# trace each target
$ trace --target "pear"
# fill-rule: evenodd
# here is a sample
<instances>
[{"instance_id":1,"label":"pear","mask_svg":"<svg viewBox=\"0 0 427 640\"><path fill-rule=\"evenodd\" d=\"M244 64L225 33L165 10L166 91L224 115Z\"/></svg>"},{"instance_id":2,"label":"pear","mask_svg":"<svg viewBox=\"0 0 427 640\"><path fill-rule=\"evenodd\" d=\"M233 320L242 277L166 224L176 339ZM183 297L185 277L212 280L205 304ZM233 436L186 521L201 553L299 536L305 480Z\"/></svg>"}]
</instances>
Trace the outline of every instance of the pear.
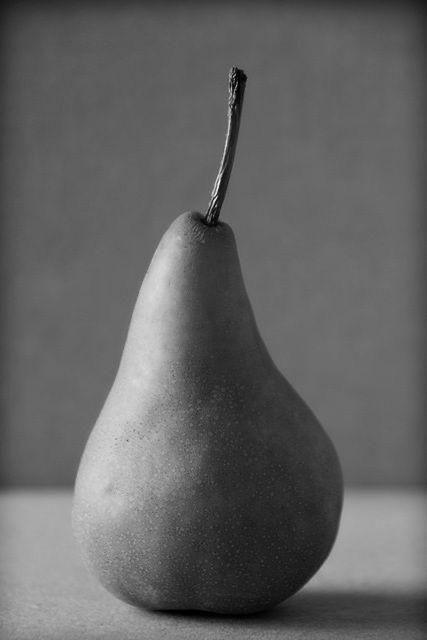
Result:
<instances>
[{"instance_id":1,"label":"pear","mask_svg":"<svg viewBox=\"0 0 427 640\"><path fill-rule=\"evenodd\" d=\"M327 557L336 538L342 505L342 476L336 450L315 416L274 364L259 333L244 284L233 230L218 219L233 161L246 76L234 67L230 74L229 126L223 158L207 215L191 212L179 215L162 238L140 289L116 379L86 446L76 479L72 525L90 568L106 588L125 602L154 610L199 610L224 614L247 614L269 609L295 593L312 577Z\"/></svg>"}]
</instances>

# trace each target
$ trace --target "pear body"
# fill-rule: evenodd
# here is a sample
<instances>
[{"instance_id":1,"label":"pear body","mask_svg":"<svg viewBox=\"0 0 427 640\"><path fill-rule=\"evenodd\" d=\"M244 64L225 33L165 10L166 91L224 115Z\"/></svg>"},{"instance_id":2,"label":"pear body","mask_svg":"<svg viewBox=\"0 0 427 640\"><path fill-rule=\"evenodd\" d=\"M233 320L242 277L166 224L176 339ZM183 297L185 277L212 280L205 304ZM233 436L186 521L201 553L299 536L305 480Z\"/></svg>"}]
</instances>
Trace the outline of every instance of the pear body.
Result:
<instances>
[{"instance_id":1,"label":"pear body","mask_svg":"<svg viewBox=\"0 0 427 640\"><path fill-rule=\"evenodd\" d=\"M152 609L186 609L228 614L251 613L271 608L300 589L324 563L336 537L342 505L342 474L334 447L312 412L275 366L258 332L243 281L233 232L228 225L207 226L199 213L186 213L177 218L162 238L140 290L116 379L86 446L77 476L73 509L73 526L90 568L108 590L129 603Z\"/></svg>"}]
</instances>

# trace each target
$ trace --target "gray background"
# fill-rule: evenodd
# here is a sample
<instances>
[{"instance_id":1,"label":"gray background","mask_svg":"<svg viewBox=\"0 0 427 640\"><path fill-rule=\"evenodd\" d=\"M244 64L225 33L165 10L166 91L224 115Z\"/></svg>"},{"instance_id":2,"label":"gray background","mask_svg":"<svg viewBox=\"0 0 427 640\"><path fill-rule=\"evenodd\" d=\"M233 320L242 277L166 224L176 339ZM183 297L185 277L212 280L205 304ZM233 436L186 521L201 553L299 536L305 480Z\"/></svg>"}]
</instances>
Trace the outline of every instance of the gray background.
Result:
<instances>
[{"instance_id":1,"label":"gray background","mask_svg":"<svg viewBox=\"0 0 427 640\"><path fill-rule=\"evenodd\" d=\"M338 447L347 483L417 483L423 481L426 406L422 360L425 347L425 195L422 190L425 96L421 13L412 3L384 5L292 4L271 2L169 3L103 2L72 4L11 3L3 19L1 134L2 139L3 283L1 478L4 485L67 485L72 483L83 447L115 374L139 285L162 233L181 211L206 207L223 147L228 67L242 66L249 78L236 163L222 215L236 233L246 284L262 334L276 362L317 414Z\"/></svg>"}]
</instances>

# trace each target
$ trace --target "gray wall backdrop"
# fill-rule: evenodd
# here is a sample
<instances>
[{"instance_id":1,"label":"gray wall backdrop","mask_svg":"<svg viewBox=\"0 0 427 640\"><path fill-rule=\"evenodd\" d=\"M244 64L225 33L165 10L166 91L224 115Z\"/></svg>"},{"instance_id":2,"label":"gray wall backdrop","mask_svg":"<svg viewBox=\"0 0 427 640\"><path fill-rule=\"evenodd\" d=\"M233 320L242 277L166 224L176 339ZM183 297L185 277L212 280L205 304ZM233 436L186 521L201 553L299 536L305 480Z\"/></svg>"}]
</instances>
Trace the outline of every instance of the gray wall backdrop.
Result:
<instances>
[{"instance_id":1,"label":"gray wall backdrop","mask_svg":"<svg viewBox=\"0 0 427 640\"><path fill-rule=\"evenodd\" d=\"M222 215L236 233L246 283L262 334L278 365L312 407L337 445L348 483L416 483L422 481L426 410L422 355L425 350L425 232L423 180L425 89L421 15L413 4L340 4L111 2L42 4L10 3L3 20L1 197L3 210L3 363L1 461L2 482L13 485L71 484L84 444L114 377L138 289L161 234L181 211L206 208L223 146L228 68L240 65L249 75L237 161Z\"/></svg>"}]
</instances>

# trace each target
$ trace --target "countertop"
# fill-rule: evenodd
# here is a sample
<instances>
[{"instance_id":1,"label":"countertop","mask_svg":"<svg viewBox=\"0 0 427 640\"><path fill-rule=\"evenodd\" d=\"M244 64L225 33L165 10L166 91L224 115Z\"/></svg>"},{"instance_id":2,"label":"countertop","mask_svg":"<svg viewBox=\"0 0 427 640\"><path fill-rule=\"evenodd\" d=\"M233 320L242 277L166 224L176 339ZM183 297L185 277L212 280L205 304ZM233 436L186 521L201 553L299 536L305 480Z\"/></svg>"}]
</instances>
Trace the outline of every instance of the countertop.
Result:
<instances>
[{"instance_id":1,"label":"countertop","mask_svg":"<svg viewBox=\"0 0 427 640\"><path fill-rule=\"evenodd\" d=\"M338 539L330 556L316 576L296 595L271 612L245 617L228 617L182 613L151 613L129 606L117 600L102 588L86 571L72 537L70 522L71 492L65 490L3 491L0 495L0 566L1 640L105 640L152 640L172 638L187 640L287 639L351 639L379 638L412 640L427 637L427 629L421 615L426 591L426 536L427 492L420 490L359 490L346 490L344 510Z\"/></svg>"}]
</instances>

